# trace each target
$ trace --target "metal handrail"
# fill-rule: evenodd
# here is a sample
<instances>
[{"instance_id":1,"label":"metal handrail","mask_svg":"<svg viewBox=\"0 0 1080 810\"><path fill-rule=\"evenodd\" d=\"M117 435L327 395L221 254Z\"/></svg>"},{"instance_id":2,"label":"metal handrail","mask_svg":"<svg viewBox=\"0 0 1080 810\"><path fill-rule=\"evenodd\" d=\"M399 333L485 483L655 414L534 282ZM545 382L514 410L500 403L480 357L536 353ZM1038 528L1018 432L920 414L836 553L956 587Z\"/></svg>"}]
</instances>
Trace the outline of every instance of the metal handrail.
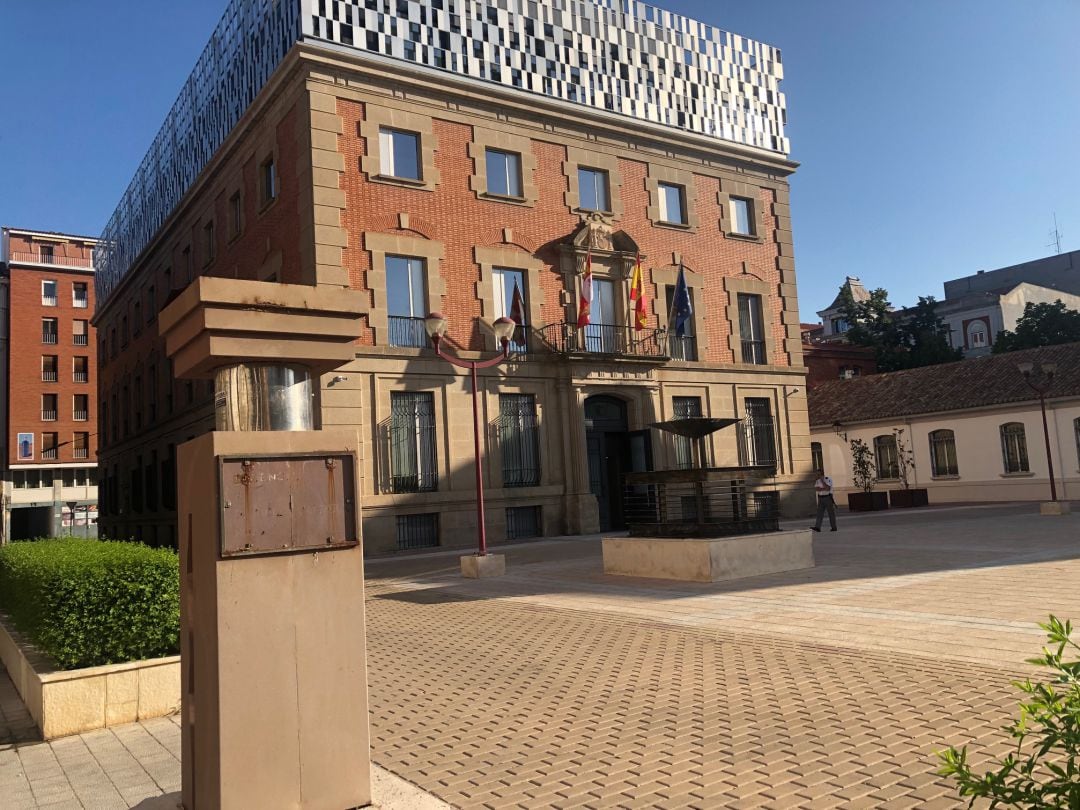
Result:
<instances>
[{"instance_id":1,"label":"metal handrail","mask_svg":"<svg viewBox=\"0 0 1080 810\"><path fill-rule=\"evenodd\" d=\"M14 263L20 262L92 269L93 265L92 260L86 258L50 255L34 252L28 252L12 251L10 261Z\"/></svg>"},{"instance_id":2,"label":"metal handrail","mask_svg":"<svg viewBox=\"0 0 1080 810\"><path fill-rule=\"evenodd\" d=\"M537 330L537 334L552 351L562 354L601 354L615 356L651 358L665 360L670 358L666 329L658 328L637 331L631 326L608 324L592 324L582 327L568 321L549 325Z\"/></svg>"}]
</instances>

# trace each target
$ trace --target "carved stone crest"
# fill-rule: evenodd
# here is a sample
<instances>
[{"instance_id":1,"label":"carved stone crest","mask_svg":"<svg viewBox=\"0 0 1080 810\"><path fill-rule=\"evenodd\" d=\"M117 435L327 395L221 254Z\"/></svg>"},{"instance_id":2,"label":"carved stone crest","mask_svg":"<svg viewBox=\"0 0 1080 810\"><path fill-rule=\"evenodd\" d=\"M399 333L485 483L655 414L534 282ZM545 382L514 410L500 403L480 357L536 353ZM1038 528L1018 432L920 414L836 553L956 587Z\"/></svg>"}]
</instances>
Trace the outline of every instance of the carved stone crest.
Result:
<instances>
[{"instance_id":1,"label":"carved stone crest","mask_svg":"<svg viewBox=\"0 0 1080 810\"><path fill-rule=\"evenodd\" d=\"M600 212L591 212L586 215L585 221L584 238L579 242L579 246L595 250L614 251L613 234L613 225Z\"/></svg>"}]
</instances>

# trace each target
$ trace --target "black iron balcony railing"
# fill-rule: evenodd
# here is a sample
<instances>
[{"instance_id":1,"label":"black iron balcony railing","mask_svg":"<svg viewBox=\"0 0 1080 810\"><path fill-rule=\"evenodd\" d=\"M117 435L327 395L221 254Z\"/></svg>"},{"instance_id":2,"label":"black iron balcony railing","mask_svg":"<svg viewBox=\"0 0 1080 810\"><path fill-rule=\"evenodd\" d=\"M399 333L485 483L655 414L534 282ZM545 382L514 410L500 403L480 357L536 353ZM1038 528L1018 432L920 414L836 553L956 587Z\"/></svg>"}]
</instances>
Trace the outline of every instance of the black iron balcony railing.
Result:
<instances>
[{"instance_id":1,"label":"black iron balcony railing","mask_svg":"<svg viewBox=\"0 0 1080 810\"><path fill-rule=\"evenodd\" d=\"M430 346L430 342L426 332L424 318L397 316L388 316L389 336L389 345L399 347L425 348Z\"/></svg>"},{"instance_id":2,"label":"black iron balcony railing","mask_svg":"<svg viewBox=\"0 0 1080 810\"><path fill-rule=\"evenodd\" d=\"M696 336L677 336L673 334L669 336L669 354L673 360L688 361L698 361L698 356Z\"/></svg>"},{"instance_id":3,"label":"black iron balcony railing","mask_svg":"<svg viewBox=\"0 0 1080 810\"><path fill-rule=\"evenodd\" d=\"M576 324L563 322L549 325L537 331L542 340L556 353L571 355L580 354L598 354L625 357L665 360L670 357L666 331L661 329L649 329L638 331L629 326L606 324L592 324L579 328Z\"/></svg>"}]
</instances>

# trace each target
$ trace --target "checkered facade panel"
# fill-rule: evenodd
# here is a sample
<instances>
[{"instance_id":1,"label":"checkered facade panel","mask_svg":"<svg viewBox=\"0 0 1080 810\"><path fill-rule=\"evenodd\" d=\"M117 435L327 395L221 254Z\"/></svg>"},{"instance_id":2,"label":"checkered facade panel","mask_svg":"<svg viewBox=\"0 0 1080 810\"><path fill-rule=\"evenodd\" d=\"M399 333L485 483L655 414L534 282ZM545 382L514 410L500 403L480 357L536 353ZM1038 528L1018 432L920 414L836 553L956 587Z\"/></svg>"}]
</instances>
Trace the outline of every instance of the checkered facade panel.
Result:
<instances>
[{"instance_id":1,"label":"checkered facade panel","mask_svg":"<svg viewBox=\"0 0 1080 810\"><path fill-rule=\"evenodd\" d=\"M322 42L504 86L782 154L787 155L785 99L779 88L783 73L779 49L634 0L231 0L223 17L101 237L98 248L97 301L103 304L296 41Z\"/></svg>"}]
</instances>

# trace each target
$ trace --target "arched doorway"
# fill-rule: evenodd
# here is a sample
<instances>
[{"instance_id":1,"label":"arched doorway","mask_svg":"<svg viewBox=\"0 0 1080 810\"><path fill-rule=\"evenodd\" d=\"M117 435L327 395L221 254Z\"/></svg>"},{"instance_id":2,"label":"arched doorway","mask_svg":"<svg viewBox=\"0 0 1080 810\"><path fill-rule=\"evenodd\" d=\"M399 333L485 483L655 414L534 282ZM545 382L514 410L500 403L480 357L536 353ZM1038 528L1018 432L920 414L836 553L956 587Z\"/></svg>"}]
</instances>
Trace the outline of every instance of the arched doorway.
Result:
<instances>
[{"instance_id":1,"label":"arched doorway","mask_svg":"<svg viewBox=\"0 0 1080 810\"><path fill-rule=\"evenodd\" d=\"M622 500L622 476L628 471L643 471L651 469L651 456L648 431L629 431L626 402L616 397L605 395L595 395L585 399L586 434L590 491L597 497L600 531L625 528Z\"/></svg>"}]
</instances>

